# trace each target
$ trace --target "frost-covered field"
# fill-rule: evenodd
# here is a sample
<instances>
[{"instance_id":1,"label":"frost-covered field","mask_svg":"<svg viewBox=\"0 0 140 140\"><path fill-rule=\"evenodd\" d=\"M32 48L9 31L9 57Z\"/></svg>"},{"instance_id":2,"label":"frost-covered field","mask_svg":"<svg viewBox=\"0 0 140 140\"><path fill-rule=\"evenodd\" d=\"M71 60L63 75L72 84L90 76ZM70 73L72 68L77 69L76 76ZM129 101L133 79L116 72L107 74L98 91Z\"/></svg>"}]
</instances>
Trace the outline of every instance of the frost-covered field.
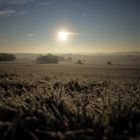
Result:
<instances>
[{"instance_id":1,"label":"frost-covered field","mask_svg":"<svg viewBox=\"0 0 140 140\"><path fill-rule=\"evenodd\" d=\"M27 139L36 140L73 140L77 139L84 140L134 140L139 139L140 133L140 71L139 67L132 67L128 66L124 67L120 66L96 66L84 65L66 64L50 65L32 64L2 63L0 65L0 140L23 140Z\"/></svg>"}]
</instances>

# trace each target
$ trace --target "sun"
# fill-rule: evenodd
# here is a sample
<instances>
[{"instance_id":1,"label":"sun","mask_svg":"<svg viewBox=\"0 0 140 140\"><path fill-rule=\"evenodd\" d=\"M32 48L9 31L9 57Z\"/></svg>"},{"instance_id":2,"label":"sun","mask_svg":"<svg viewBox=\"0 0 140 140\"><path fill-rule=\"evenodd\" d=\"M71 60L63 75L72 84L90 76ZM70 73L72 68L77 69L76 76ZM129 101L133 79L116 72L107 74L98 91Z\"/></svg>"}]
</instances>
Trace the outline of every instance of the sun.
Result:
<instances>
[{"instance_id":1,"label":"sun","mask_svg":"<svg viewBox=\"0 0 140 140\"><path fill-rule=\"evenodd\" d=\"M62 31L58 32L58 39L61 41L67 41L68 39L69 33L65 31Z\"/></svg>"}]
</instances>

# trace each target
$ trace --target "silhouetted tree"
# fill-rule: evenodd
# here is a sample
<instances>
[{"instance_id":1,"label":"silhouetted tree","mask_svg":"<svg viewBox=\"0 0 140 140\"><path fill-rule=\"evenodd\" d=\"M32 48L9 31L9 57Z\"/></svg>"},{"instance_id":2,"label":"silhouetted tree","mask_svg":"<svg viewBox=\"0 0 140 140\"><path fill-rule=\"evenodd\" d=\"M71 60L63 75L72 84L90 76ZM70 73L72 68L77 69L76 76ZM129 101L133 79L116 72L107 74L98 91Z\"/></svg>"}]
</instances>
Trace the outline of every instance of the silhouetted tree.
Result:
<instances>
[{"instance_id":1,"label":"silhouetted tree","mask_svg":"<svg viewBox=\"0 0 140 140\"><path fill-rule=\"evenodd\" d=\"M108 66L109 65L113 65L111 61L107 61Z\"/></svg>"},{"instance_id":2,"label":"silhouetted tree","mask_svg":"<svg viewBox=\"0 0 140 140\"><path fill-rule=\"evenodd\" d=\"M36 60L37 62L41 63L45 63L49 64L50 63L54 63L54 64L58 63L58 56L55 56L51 54L48 54L44 56L38 56Z\"/></svg>"},{"instance_id":3,"label":"silhouetted tree","mask_svg":"<svg viewBox=\"0 0 140 140\"><path fill-rule=\"evenodd\" d=\"M14 61L16 59L15 55L6 53L0 53L0 61Z\"/></svg>"},{"instance_id":4,"label":"silhouetted tree","mask_svg":"<svg viewBox=\"0 0 140 140\"><path fill-rule=\"evenodd\" d=\"M77 64L84 64L81 60L77 60Z\"/></svg>"}]
</instances>

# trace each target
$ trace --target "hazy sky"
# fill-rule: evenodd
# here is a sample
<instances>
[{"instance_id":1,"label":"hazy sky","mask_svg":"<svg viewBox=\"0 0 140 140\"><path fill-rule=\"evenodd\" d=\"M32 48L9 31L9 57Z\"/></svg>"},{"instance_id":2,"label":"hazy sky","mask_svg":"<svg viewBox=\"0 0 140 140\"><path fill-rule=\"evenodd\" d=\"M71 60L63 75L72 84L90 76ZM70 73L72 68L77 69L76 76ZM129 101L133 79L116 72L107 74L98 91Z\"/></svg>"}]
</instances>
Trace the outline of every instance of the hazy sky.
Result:
<instances>
[{"instance_id":1,"label":"hazy sky","mask_svg":"<svg viewBox=\"0 0 140 140\"><path fill-rule=\"evenodd\" d=\"M0 52L25 52L46 53L51 52L55 53L86 52L103 52L126 51L140 51L140 0L0 0ZM73 33L75 35L69 35L68 40L64 42L59 40L57 35L58 31L64 31Z\"/></svg>"}]
</instances>

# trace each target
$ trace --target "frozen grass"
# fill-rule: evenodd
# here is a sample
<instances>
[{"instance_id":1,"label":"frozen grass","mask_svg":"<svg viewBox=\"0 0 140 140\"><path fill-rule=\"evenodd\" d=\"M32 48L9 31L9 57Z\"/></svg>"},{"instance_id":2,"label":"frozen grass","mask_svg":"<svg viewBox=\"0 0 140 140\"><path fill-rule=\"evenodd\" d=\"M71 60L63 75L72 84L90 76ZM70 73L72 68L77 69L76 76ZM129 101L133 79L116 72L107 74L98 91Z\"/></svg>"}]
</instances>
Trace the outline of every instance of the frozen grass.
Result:
<instances>
[{"instance_id":1,"label":"frozen grass","mask_svg":"<svg viewBox=\"0 0 140 140\"><path fill-rule=\"evenodd\" d=\"M80 72L74 73L50 73L38 72L36 73L32 72L27 73L23 72L1 72L0 75L0 140L23 140L27 139L36 140L47 140L45 139L54 140L73 140L77 139L84 140L134 140L140 136L140 80L131 74L131 78L123 77L119 75L110 76L107 78L104 73L96 75L91 73L84 73Z\"/></svg>"}]
</instances>

